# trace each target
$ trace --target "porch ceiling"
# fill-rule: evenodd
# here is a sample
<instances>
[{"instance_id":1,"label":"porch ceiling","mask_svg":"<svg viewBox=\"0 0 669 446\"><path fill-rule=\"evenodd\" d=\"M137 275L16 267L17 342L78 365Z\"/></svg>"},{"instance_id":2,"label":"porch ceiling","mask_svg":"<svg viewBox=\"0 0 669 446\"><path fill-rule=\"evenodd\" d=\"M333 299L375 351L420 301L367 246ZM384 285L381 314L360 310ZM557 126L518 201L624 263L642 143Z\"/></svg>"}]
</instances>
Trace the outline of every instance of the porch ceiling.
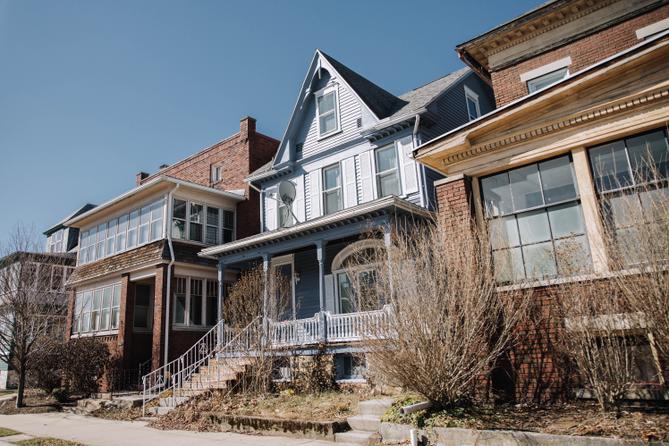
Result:
<instances>
[{"instance_id":1,"label":"porch ceiling","mask_svg":"<svg viewBox=\"0 0 669 446\"><path fill-rule=\"evenodd\" d=\"M216 256L223 263L236 262L260 257L264 254L274 254L314 244L320 242L337 239L351 235L359 234L365 231L376 229L390 222L390 217L401 214L415 216L423 219L432 217L432 212L393 195L377 200L363 204L293 226L263 233L233 242L205 249L200 252L200 256Z\"/></svg>"}]
</instances>

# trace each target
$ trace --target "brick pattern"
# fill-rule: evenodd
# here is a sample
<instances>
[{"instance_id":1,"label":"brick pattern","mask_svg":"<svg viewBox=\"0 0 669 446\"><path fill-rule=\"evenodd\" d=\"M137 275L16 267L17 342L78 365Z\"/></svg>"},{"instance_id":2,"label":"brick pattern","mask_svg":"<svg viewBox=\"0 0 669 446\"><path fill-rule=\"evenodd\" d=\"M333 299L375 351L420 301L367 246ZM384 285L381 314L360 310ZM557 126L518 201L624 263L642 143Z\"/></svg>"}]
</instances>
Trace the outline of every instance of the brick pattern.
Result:
<instances>
[{"instance_id":1,"label":"brick pattern","mask_svg":"<svg viewBox=\"0 0 669 446\"><path fill-rule=\"evenodd\" d=\"M462 177L462 178L439 184L435 186L437 199L438 217L451 231L456 231L464 227L470 224L474 216L474 211L471 181L470 177Z\"/></svg>"},{"instance_id":2,"label":"brick pattern","mask_svg":"<svg viewBox=\"0 0 669 446\"><path fill-rule=\"evenodd\" d=\"M164 350L164 345L165 331L164 331L166 312L165 303L166 305L167 266L161 265L156 268L156 273L154 287L153 324L152 347L151 360L152 370L161 366Z\"/></svg>"},{"instance_id":3,"label":"brick pattern","mask_svg":"<svg viewBox=\"0 0 669 446\"><path fill-rule=\"evenodd\" d=\"M577 72L630 47L640 42L636 36L635 31L640 28L669 17L669 4L586 37L499 71L491 73L492 82L497 106L501 107L528 94L527 85L519 79L521 74L568 56L573 60L569 68L570 73Z\"/></svg>"}]
</instances>

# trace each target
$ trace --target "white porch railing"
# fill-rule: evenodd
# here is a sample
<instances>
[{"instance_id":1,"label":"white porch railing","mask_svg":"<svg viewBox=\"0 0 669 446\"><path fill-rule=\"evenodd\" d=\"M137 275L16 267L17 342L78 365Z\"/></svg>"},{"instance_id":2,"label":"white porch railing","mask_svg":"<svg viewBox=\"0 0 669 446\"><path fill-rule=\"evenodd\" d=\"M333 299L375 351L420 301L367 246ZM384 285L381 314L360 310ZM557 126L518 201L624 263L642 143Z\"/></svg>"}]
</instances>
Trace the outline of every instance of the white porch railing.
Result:
<instances>
[{"instance_id":1,"label":"white porch railing","mask_svg":"<svg viewBox=\"0 0 669 446\"><path fill-rule=\"evenodd\" d=\"M322 322L322 313L317 313L314 317L303 319L280 321L269 321L269 340L270 346L279 348L284 347L297 346L317 343L323 339Z\"/></svg>"},{"instance_id":2,"label":"white porch railing","mask_svg":"<svg viewBox=\"0 0 669 446\"><path fill-rule=\"evenodd\" d=\"M382 309L370 311L353 313L333 314L327 314L326 333L326 338L328 342L346 342L359 341L367 339L382 339L388 337L392 313L392 306L386 305Z\"/></svg>"}]
</instances>

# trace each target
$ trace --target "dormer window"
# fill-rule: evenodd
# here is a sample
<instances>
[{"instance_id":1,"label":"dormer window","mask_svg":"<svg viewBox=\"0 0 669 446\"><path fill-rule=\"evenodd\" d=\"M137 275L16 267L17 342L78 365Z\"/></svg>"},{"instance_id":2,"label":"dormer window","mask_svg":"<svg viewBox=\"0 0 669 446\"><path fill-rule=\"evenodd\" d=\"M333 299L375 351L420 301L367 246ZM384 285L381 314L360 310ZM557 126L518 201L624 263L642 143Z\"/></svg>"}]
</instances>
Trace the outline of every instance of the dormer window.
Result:
<instances>
[{"instance_id":1,"label":"dormer window","mask_svg":"<svg viewBox=\"0 0 669 446\"><path fill-rule=\"evenodd\" d=\"M316 103L318 122L319 137L323 137L337 132L340 128L337 101L338 100L336 87L328 87L316 93Z\"/></svg>"},{"instance_id":2,"label":"dormer window","mask_svg":"<svg viewBox=\"0 0 669 446\"><path fill-rule=\"evenodd\" d=\"M464 88L465 92L465 96L468 116L469 121L476 119L481 115L480 110L479 99L478 95L466 86Z\"/></svg>"}]
</instances>

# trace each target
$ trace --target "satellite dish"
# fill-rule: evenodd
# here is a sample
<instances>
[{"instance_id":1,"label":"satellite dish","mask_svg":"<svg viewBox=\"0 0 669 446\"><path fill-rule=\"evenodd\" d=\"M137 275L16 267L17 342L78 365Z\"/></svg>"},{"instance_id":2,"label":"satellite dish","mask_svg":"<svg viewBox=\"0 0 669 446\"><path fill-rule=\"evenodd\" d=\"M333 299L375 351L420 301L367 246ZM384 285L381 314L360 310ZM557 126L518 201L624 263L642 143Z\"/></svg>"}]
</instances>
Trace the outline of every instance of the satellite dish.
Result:
<instances>
[{"instance_id":1,"label":"satellite dish","mask_svg":"<svg viewBox=\"0 0 669 446\"><path fill-rule=\"evenodd\" d=\"M278 191L280 200L288 206L291 206L294 200L296 195L296 191L295 186L292 182L288 181L282 181L279 185Z\"/></svg>"}]
</instances>

